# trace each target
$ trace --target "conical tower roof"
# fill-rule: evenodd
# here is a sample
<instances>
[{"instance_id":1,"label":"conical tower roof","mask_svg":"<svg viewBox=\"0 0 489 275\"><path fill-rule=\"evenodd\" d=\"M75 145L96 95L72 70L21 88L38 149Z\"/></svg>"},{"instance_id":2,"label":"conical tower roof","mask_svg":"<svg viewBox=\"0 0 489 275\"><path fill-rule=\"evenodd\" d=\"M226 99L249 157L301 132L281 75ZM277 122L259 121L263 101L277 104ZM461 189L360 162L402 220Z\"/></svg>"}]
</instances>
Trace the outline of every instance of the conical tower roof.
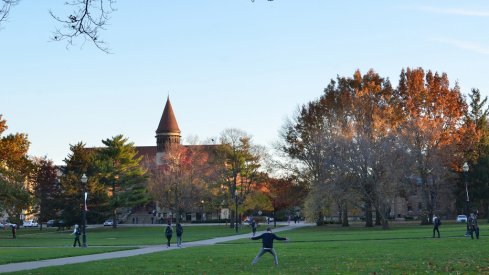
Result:
<instances>
[{"instance_id":1,"label":"conical tower roof","mask_svg":"<svg viewBox=\"0 0 489 275\"><path fill-rule=\"evenodd\" d=\"M169 97L168 96L167 101L164 110L157 129L155 134L164 133L177 133L179 134L181 132L178 126L172 107Z\"/></svg>"}]
</instances>

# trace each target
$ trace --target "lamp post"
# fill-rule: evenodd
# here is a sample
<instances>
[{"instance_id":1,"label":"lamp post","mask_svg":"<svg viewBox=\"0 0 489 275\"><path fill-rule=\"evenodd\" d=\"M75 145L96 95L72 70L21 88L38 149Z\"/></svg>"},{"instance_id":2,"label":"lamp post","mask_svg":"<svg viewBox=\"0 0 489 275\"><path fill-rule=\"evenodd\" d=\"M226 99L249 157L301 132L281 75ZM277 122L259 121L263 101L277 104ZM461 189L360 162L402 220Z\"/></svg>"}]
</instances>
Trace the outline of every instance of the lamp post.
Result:
<instances>
[{"instance_id":1,"label":"lamp post","mask_svg":"<svg viewBox=\"0 0 489 275\"><path fill-rule=\"evenodd\" d=\"M82 239L83 247L87 247L86 232L86 226L87 222L86 218L87 206L87 190L86 186L88 179L86 175L87 174L83 174L81 178L81 182L83 183L83 196L84 200L83 217L83 222Z\"/></svg>"},{"instance_id":2,"label":"lamp post","mask_svg":"<svg viewBox=\"0 0 489 275\"><path fill-rule=\"evenodd\" d=\"M201 209L202 207L201 216L201 223L205 222L204 221L204 200L201 200Z\"/></svg>"},{"instance_id":3,"label":"lamp post","mask_svg":"<svg viewBox=\"0 0 489 275\"><path fill-rule=\"evenodd\" d=\"M470 214L469 212L470 204L468 189L467 176L467 174L469 170L469 166L467 162L465 162L462 168L464 173L464 179L466 195L466 202L465 206L466 210L465 212L467 216L467 220Z\"/></svg>"},{"instance_id":4,"label":"lamp post","mask_svg":"<svg viewBox=\"0 0 489 275\"><path fill-rule=\"evenodd\" d=\"M234 194L235 198L235 228L237 234L238 232L238 192L236 189Z\"/></svg>"}]
</instances>

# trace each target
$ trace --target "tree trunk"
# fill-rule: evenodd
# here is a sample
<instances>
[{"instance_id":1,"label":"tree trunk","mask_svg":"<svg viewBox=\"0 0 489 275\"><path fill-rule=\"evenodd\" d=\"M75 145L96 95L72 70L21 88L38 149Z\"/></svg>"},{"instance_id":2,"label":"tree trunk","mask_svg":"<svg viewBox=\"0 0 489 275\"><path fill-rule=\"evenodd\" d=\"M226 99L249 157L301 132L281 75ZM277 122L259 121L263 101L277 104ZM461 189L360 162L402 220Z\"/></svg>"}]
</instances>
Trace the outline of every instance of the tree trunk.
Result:
<instances>
[{"instance_id":1,"label":"tree trunk","mask_svg":"<svg viewBox=\"0 0 489 275\"><path fill-rule=\"evenodd\" d=\"M382 219L382 228L385 230L390 228L389 226L388 219L384 217Z\"/></svg>"},{"instance_id":2,"label":"tree trunk","mask_svg":"<svg viewBox=\"0 0 489 275\"><path fill-rule=\"evenodd\" d=\"M347 227L349 226L348 215L348 209L346 201L343 206L343 213L342 217L343 217L342 221L342 225L343 227Z\"/></svg>"},{"instance_id":3,"label":"tree trunk","mask_svg":"<svg viewBox=\"0 0 489 275\"><path fill-rule=\"evenodd\" d=\"M115 186L115 179L112 184L112 199L114 200L115 206L114 204L113 215L113 225L112 225L114 229L117 228L117 206Z\"/></svg>"},{"instance_id":4,"label":"tree trunk","mask_svg":"<svg viewBox=\"0 0 489 275\"><path fill-rule=\"evenodd\" d=\"M365 207L365 226L368 227L373 227L372 207L370 202L366 202Z\"/></svg>"},{"instance_id":5,"label":"tree trunk","mask_svg":"<svg viewBox=\"0 0 489 275\"><path fill-rule=\"evenodd\" d=\"M234 210L230 210L231 214L230 216L230 220L229 225L230 223L230 228L233 228L234 230L235 225L234 227L235 221L235 212Z\"/></svg>"},{"instance_id":6,"label":"tree trunk","mask_svg":"<svg viewBox=\"0 0 489 275\"><path fill-rule=\"evenodd\" d=\"M383 218L380 213L380 211L376 210L376 214L375 223L376 227L377 225L381 225L383 224L382 220L386 218Z\"/></svg>"},{"instance_id":7,"label":"tree trunk","mask_svg":"<svg viewBox=\"0 0 489 275\"><path fill-rule=\"evenodd\" d=\"M339 202L337 202L338 212L338 221L334 223L338 223L338 224L342 223L343 217L342 219L343 209L342 204Z\"/></svg>"}]
</instances>

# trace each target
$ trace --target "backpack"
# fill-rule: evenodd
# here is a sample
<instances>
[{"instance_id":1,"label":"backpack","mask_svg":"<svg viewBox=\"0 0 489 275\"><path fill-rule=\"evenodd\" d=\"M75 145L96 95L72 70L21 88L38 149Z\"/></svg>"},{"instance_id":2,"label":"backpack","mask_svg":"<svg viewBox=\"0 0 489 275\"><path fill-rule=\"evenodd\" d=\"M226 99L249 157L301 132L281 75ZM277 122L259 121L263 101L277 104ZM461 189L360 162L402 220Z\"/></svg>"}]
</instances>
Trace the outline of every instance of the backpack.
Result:
<instances>
[{"instance_id":1,"label":"backpack","mask_svg":"<svg viewBox=\"0 0 489 275\"><path fill-rule=\"evenodd\" d=\"M80 230L79 228L76 228L75 233L76 237L77 236L81 235Z\"/></svg>"},{"instance_id":2,"label":"backpack","mask_svg":"<svg viewBox=\"0 0 489 275\"><path fill-rule=\"evenodd\" d=\"M172 231L173 231L171 226L167 226L165 232L166 235L172 235Z\"/></svg>"},{"instance_id":3,"label":"backpack","mask_svg":"<svg viewBox=\"0 0 489 275\"><path fill-rule=\"evenodd\" d=\"M176 231L178 235L181 235L183 232L183 227L181 226L177 226Z\"/></svg>"}]
</instances>

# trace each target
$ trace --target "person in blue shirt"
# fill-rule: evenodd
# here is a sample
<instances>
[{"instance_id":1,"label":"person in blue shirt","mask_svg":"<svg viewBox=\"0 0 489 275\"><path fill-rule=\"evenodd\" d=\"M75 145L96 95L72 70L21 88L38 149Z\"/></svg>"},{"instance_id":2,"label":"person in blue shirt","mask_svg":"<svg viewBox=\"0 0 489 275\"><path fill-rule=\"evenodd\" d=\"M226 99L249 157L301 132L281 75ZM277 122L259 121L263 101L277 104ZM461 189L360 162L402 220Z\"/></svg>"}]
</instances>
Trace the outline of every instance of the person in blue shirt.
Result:
<instances>
[{"instance_id":1,"label":"person in blue shirt","mask_svg":"<svg viewBox=\"0 0 489 275\"><path fill-rule=\"evenodd\" d=\"M257 255L252 262L252 265L255 265L257 263L261 256L267 252L271 253L274 257L274 262L277 267L278 263L278 257L273 247L273 241L276 240L283 240L287 241L289 239L276 236L272 231L271 227L268 227L266 232L260 235L261 236L252 237L249 239L255 240L262 239L262 247L260 251Z\"/></svg>"}]
</instances>

